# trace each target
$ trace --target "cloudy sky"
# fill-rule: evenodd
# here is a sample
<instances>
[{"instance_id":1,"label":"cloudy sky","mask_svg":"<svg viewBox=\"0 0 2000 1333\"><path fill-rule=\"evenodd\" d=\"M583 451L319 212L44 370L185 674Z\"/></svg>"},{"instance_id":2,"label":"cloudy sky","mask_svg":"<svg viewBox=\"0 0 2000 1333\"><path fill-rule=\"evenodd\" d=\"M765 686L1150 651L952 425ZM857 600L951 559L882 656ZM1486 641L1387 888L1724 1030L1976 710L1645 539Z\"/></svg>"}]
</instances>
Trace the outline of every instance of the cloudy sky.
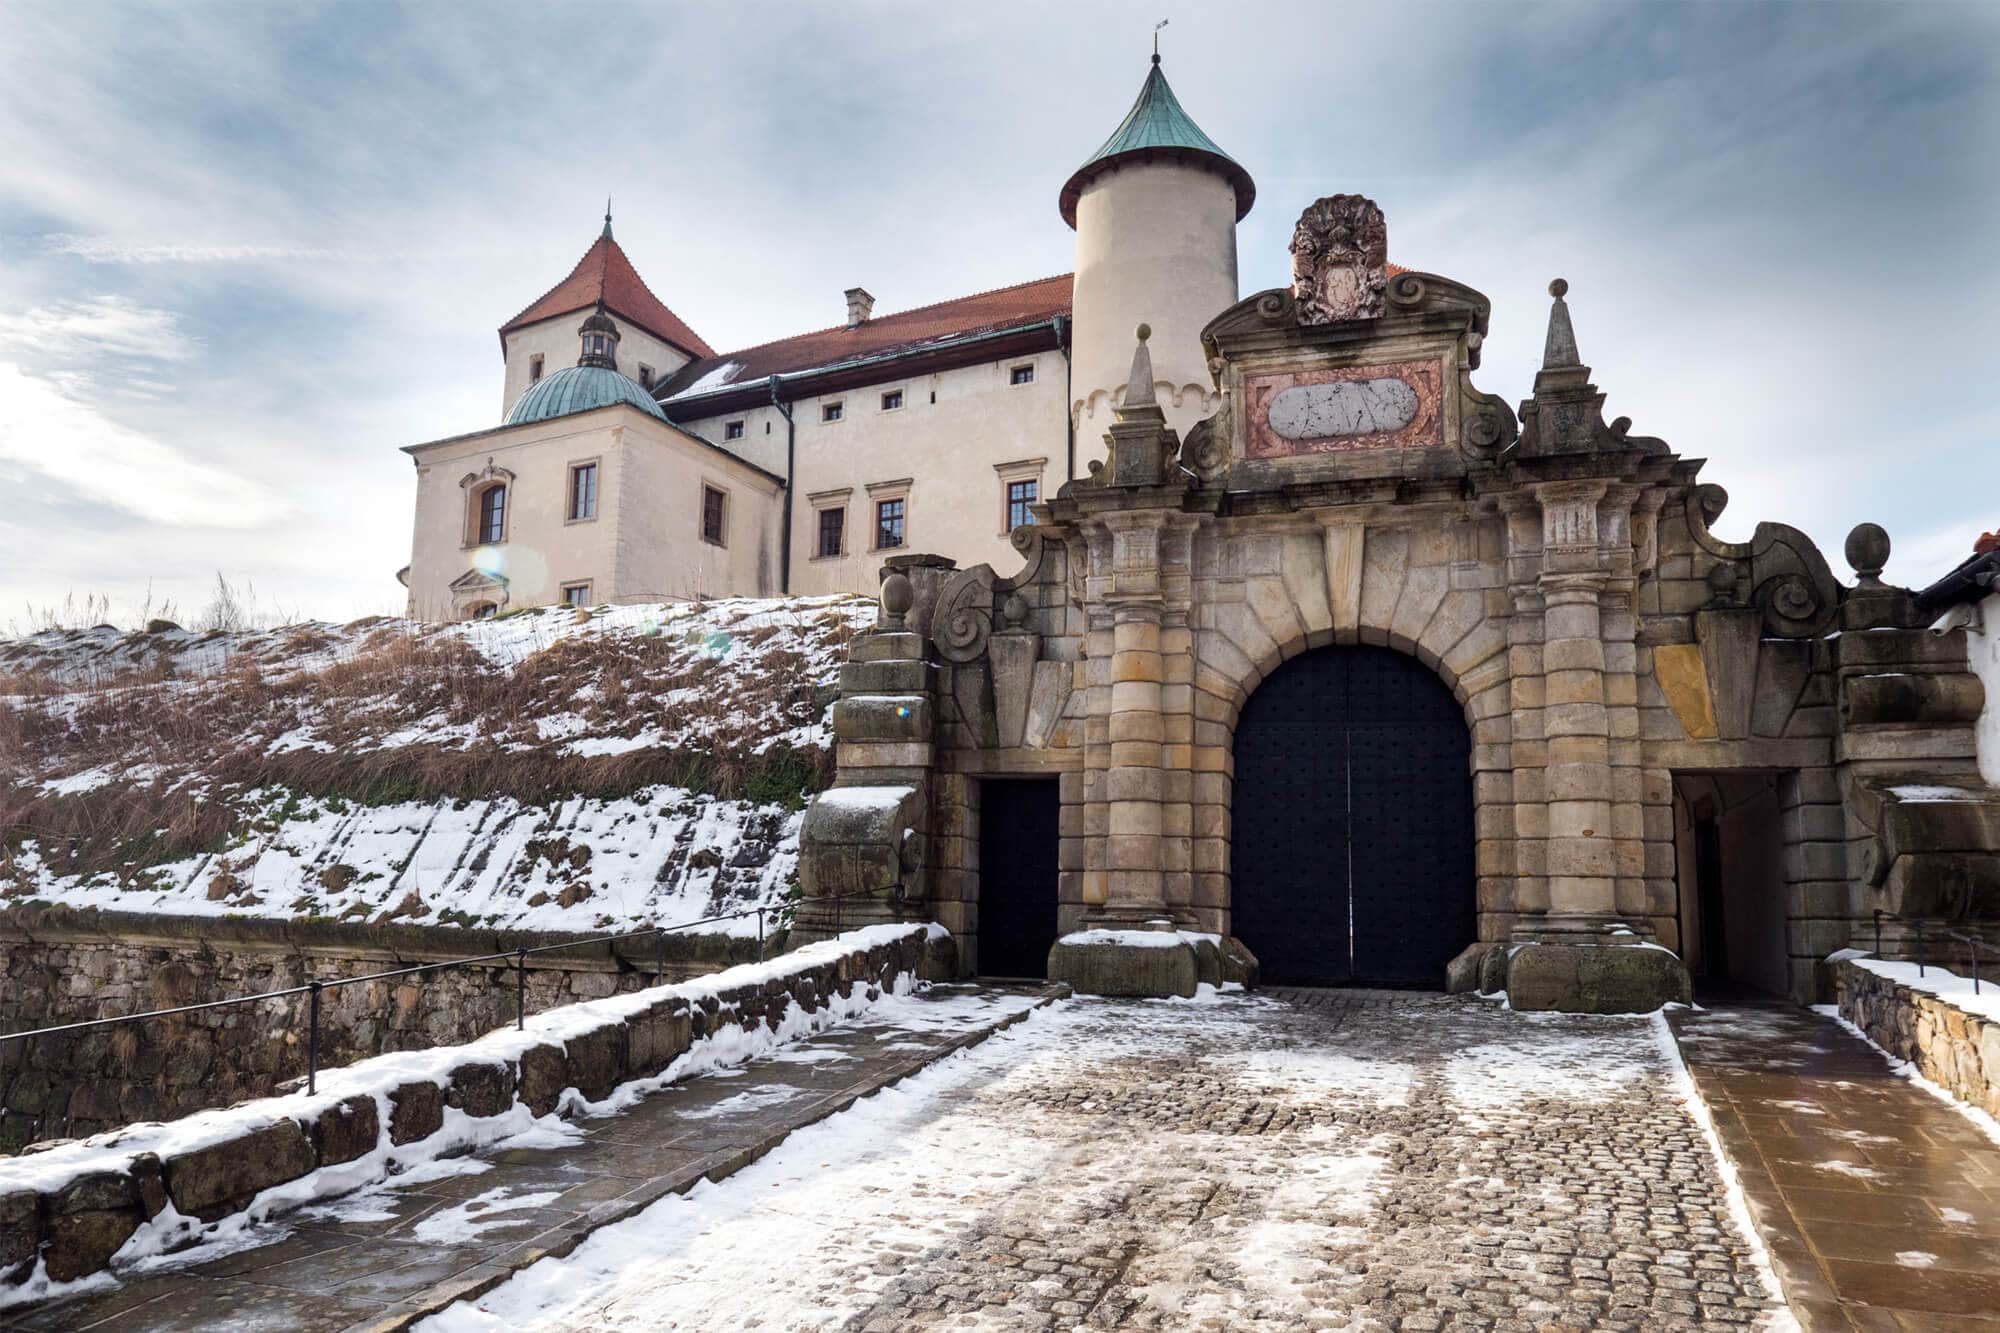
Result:
<instances>
[{"instance_id":1,"label":"cloudy sky","mask_svg":"<svg viewBox=\"0 0 2000 1333\"><path fill-rule=\"evenodd\" d=\"M1360 190L1385 206L1394 260L1470 282L1495 303L1482 385L1517 402L1531 388L1552 276L1567 277L1580 343L1614 414L1694 457L1733 495L1721 532L1742 540L1760 518L1803 526L1834 562L1852 523L1881 521L1897 542L1891 578L1926 583L2000 522L2000 399L1989 345L2000 296L2000 6L1988 4L1189 4L892 4L118 3L12 0L0 49L0 625L71 596L106 595L119 619L166 599L192 616L219 572L254 587L264 609L340 619L399 607L414 478L397 446L495 424L502 393L496 327L566 273L595 235L608 191L621 241L657 293L719 349L837 323L846 286L865 285L889 311L1070 269L1073 237L1055 212L1062 179L1116 125L1144 77L1151 24L1166 16L1165 66L1185 106L1258 180L1258 202L1239 234L1244 293L1285 282L1290 224L1314 196Z\"/></svg>"}]
</instances>

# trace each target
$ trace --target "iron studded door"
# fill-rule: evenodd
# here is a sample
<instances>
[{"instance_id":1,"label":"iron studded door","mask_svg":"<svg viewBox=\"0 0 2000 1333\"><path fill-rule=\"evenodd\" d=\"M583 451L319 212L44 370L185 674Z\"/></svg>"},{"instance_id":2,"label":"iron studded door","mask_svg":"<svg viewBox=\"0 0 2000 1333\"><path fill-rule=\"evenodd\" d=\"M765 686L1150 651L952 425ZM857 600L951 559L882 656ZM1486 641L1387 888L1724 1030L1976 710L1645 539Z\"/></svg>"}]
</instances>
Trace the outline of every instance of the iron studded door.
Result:
<instances>
[{"instance_id":1,"label":"iron studded door","mask_svg":"<svg viewBox=\"0 0 2000 1333\"><path fill-rule=\"evenodd\" d=\"M1235 734L1236 791L1232 804L1232 930L1257 956L1266 980L1335 986L1351 980L1347 851L1349 834L1346 734L1343 715L1348 658L1342 653L1322 651L1298 657L1273 674L1249 697Z\"/></svg>"},{"instance_id":2,"label":"iron studded door","mask_svg":"<svg viewBox=\"0 0 2000 1333\"><path fill-rule=\"evenodd\" d=\"M1057 935L1057 897L1060 795L1056 779L986 780L980 782L980 895L978 925L978 971L986 976L1045 977L1048 952Z\"/></svg>"},{"instance_id":3,"label":"iron studded door","mask_svg":"<svg viewBox=\"0 0 2000 1333\"><path fill-rule=\"evenodd\" d=\"M1268 979L1301 983L1442 986L1444 964L1474 935L1469 734L1450 691L1420 662L1383 647L1328 648L1292 659L1262 684L1244 707L1236 732L1232 854L1232 925L1258 957Z\"/></svg>"},{"instance_id":4,"label":"iron studded door","mask_svg":"<svg viewBox=\"0 0 2000 1333\"><path fill-rule=\"evenodd\" d=\"M1442 987L1445 966L1474 936L1476 930L1469 737L1458 702L1424 664L1388 649L1373 649L1356 656L1349 670L1347 714L1350 800L1353 811L1350 865L1354 980L1361 984Z\"/></svg>"}]
</instances>

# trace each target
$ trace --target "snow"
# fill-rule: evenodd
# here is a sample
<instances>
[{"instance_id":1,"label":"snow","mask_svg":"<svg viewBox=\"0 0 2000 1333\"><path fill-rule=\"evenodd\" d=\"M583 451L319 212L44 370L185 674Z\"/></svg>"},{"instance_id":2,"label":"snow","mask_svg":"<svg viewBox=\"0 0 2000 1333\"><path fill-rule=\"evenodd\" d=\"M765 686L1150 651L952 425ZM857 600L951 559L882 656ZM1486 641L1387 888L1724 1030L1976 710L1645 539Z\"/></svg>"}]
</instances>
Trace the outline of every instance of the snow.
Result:
<instances>
[{"instance_id":1,"label":"snow","mask_svg":"<svg viewBox=\"0 0 2000 1333\"><path fill-rule=\"evenodd\" d=\"M1739 1237L1744 1243L1769 1295L1780 1303L1786 1299L1762 1237L1755 1224L1738 1171L1726 1155L1712 1115L1690 1075L1665 1015L1657 1012L1648 1018L1657 1048L1672 1070L1672 1084L1675 1094L1700 1129L1724 1187L1725 1201ZM1782 1308L1768 1316L1763 1327L1776 1333L1797 1333L1800 1325L1788 1308Z\"/></svg>"},{"instance_id":2,"label":"snow","mask_svg":"<svg viewBox=\"0 0 2000 1333\"><path fill-rule=\"evenodd\" d=\"M510 1211L544 1206L559 1198L559 1190L515 1195L505 1186L486 1192L457 1206L439 1211L421 1220L413 1230L413 1238L419 1242L450 1244L476 1240L483 1230L496 1223L503 1224L511 1220L505 1216Z\"/></svg>"},{"instance_id":3,"label":"snow","mask_svg":"<svg viewBox=\"0 0 2000 1333\"><path fill-rule=\"evenodd\" d=\"M536 610L492 621L434 625L382 618L236 634L128 634L106 628L0 639L0 692L0 723L18 719L34 742L0 755L0 781L52 801L92 801L90 824L116 826L131 804L158 804L168 792L226 812L225 844L156 864L149 859L85 872L67 860L67 844L27 838L0 860L0 893L78 907L207 915L344 918L599 932L777 904L795 876L802 791L751 802L663 782L529 801L472 789L414 802L305 797L284 784L308 772L314 791L344 791L350 755L391 781L432 754L496 749L569 772L680 776L686 755L745 759L791 748L807 773L832 746L827 699L849 636L873 623L870 599L830 596L649 604ZM402 671L406 654L425 667Z\"/></svg>"},{"instance_id":4,"label":"snow","mask_svg":"<svg viewBox=\"0 0 2000 1333\"><path fill-rule=\"evenodd\" d=\"M1112 945L1141 948L1167 948L1178 947L1188 942L1178 931L1153 931L1122 929L1092 929L1069 933L1061 938L1058 943L1080 945Z\"/></svg>"},{"instance_id":5,"label":"snow","mask_svg":"<svg viewBox=\"0 0 2000 1333\"><path fill-rule=\"evenodd\" d=\"M1887 788L1903 803L1976 802L2000 800L2000 793L1973 790L1961 787L1926 784L1902 784Z\"/></svg>"},{"instance_id":6,"label":"snow","mask_svg":"<svg viewBox=\"0 0 2000 1333\"><path fill-rule=\"evenodd\" d=\"M714 391L730 384L734 376L743 369L742 363L730 360L712 368L688 386L670 397L667 401L674 401Z\"/></svg>"},{"instance_id":7,"label":"snow","mask_svg":"<svg viewBox=\"0 0 2000 1333\"><path fill-rule=\"evenodd\" d=\"M1848 960L1856 966L1916 991L1929 995L1964 1012L2000 1024L2000 980L1983 972L1975 994L1973 980L1931 963L1920 968L1916 963L1887 961L1871 957L1859 957Z\"/></svg>"},{"instance_id":8,"label":"snow","mask_svg":"<svg viewBox=\"0 0 2000 1333\"><path fill-rule=\"evenodd\" d=\"M153 1153L166 1160L200 1149L225 1144L291 1117L307 1123L338 1102L357 1095L375 1099L381 1131L376 1147L353 1162L319 1169L261 1193L245 1209L206 1226L169 1208L137 1231L113 1260L119 1273L139 1272L148 1261L172 1253L176 1263L207 1259L251 1243L251 1232L275 1215L343 1196L460 1154L505 1141L524 1147L571 1141L565 1118L610 1114L693 1074L733 1067L871 1008L887 996L858 985L849 998L832 993L816 1014L792 1005L776 1028L729 1026L700 1039L657 1077L623 1083L601 1102L588 1102L570 1088L552 1114L539 1120L520 1102L498 1117L475 1118L446 1106L441 1132L403 1147L389 1144L390 1092L403 1084L427 1079L444 1087L452 1069L477 1059L514 1060L532 1046L572 1039L676 997L695 1004L738 986L758 985L908 936L920 926L881 925L862 928L766 962L741 965L698 979L530 1014L523 1031L505 1027L466 1045L387 1054L321 1074L318 1094L262 1098L164 1123L142 1123L32 1154L0 1159L0 1193L23 1188L50 1194L87 1171L127 1170L136 1154ZM53 1287L44 1276L19 1287L0 1288L0 1309L83 1288ZM905 973L896 993L905 993L915 982Z\"/></svg>"},{"instance_id":9,"label":"snow","mask_svg":"<svg viewBox=\"0 0 2000 1333\"><path fill-rule=\"evenodd\" d=\"M856 785L831 788L819 794L818 801L830 809L858 813L892 812L914 793L914 787L901 785L873 786Z\"/></svg>"}]
</instances>

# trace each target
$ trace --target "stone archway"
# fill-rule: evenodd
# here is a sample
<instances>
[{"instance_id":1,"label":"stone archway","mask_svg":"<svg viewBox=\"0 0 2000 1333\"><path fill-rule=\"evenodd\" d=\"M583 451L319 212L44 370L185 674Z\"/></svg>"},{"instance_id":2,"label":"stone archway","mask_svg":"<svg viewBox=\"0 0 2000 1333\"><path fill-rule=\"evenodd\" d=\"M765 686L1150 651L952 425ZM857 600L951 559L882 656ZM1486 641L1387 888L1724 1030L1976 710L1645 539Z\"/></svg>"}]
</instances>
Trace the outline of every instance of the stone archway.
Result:
<instances>
[{"instance_id":1,"label":"stone archway","mask_svg":"<svg viewBox=\"0 0 2000 1333\"><path fill-rule=\"evenodd\" d=\"M1272 672L1247 699L1235 727L1231 905L1232 932L1254 952L1271 980L1311 984L1362 984L1442 987L1447 964L1476 934L1471 738L1459 701L1431 669L1415 658L1384 647L1348 645L1324 648L1292 658Z\"/></svg>"}]
</instances>

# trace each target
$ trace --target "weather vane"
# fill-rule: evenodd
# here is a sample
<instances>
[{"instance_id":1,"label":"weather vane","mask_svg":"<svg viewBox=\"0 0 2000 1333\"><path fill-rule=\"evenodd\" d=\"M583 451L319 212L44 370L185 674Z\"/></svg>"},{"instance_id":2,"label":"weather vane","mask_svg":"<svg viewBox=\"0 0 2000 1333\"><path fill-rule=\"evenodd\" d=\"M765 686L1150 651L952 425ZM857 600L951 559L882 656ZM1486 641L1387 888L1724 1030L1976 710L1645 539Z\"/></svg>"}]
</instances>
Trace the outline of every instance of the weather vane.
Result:
<instances>
[{"instance_id":1,"label":"weather vane","mask_svg":"<svg viewBox=\"0 0 2000 1333\"><path fill-rule=\"evenodd\" d=\"M1153 58L1155 64L1159 63L1159 31L1169 24L1170 20L1162 19L1154 26L1154 47Z\"/></svg>"}]
</instances>

